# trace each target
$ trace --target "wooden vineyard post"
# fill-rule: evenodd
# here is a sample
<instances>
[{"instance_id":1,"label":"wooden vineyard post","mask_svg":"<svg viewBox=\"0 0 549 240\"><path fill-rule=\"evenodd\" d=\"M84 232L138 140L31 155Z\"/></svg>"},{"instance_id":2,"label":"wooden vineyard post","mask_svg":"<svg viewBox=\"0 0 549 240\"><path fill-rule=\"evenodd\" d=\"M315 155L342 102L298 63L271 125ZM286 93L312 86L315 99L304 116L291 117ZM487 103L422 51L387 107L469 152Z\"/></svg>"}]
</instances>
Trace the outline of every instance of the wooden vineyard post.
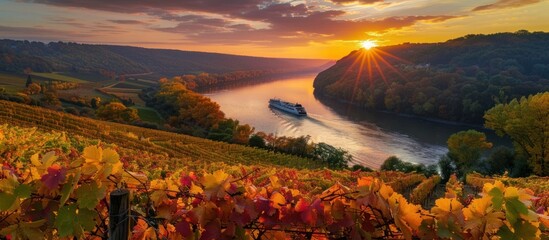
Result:
<instances>
[{"instance_id":1,"label":"wooden vineyard post","mask_svg":"<svg viewBox=\"0 0 549 240\"><path fill-rule=\"evenodd\" d=\"M114 240L125 240L129 239L129 233L130 229L129 222L129 191L126 189L118 189L110 193L110 198L109 221L109 239Z\"/></svg>"}]
</instances>

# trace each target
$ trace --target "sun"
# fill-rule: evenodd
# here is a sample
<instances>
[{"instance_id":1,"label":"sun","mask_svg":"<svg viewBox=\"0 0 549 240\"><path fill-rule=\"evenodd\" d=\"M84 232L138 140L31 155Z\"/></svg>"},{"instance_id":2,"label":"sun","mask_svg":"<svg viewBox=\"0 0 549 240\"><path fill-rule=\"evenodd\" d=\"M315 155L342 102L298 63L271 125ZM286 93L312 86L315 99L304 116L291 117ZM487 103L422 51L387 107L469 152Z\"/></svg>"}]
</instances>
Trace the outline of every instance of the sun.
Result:
<instances>
[{"instance_id":1,"label":"sun","mask_svg":"<svg viewBox=\"0 0 549 240\"><path fill-rule=\"evenodd\" d=\"M377 46L376 42L371 40L366 40L361 42L361 46L365 49L368 50L372 48Z\"/></svg>"}]
</instances>

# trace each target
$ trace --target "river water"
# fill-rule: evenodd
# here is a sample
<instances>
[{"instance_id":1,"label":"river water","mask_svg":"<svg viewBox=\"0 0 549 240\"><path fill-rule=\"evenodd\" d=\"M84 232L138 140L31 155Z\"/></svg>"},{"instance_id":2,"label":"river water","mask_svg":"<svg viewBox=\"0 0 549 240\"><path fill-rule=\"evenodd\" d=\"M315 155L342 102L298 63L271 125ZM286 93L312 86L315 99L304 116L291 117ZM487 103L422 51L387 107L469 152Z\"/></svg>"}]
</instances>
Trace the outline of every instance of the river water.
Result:
<instances>
[{"instance_id":1,"label":"river water","mask_svg":"<svg viewBox=\"0 0 549 240\"><path fill-rule=\"evenodd\" d=\"M220 105L222 110L228 118L238 119L241 123L247 123L255 127L256 131L262 131L280 136L293 136L310 135L313 142L324 142L345 149L353 155L354 163L377 169L387 157L394 155L405 161L417 163L432 164L437 162L439 158L447 152L446 141L451 134L472 128L468 126L435 122L388 113L369 111L338 102L331 102L317 99L313 94L313 81L316 75L306 75L289 77L264 83L234 87L211 91L204 94ZM275 97L291 102L300 102L306 109L309 115L305 117L299 117L268 107L268 99ZM488 140L502 141L492 134L488 134Z\"/></svg>"}]
</instances>

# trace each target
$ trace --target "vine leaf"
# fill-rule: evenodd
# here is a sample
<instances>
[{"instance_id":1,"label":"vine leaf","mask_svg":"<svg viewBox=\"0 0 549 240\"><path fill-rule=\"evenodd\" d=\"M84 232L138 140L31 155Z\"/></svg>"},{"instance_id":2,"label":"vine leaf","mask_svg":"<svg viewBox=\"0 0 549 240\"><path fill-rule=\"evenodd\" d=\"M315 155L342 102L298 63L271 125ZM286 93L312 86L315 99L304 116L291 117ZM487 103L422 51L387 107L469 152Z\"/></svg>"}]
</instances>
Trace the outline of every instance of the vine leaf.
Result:
<instances>
[{"instance_id":1,"label":"vine leaf","mask_svg":"<svg viewBox=\"0 0 549 240\"><path fill-rule=\"evenodd\" d=\"M220 198L224 197L226 193L225 190L229 185L229 175L222 170L218 170L211 174L206 173L203 178L201 182L204 186L204 193L207 199L216 198Z\"/></svg>"},{"instance_id":2,"label":"vine leaf","mask_svg":"<svg viewBox=\"0 0 549 240\"><path fill-rule=\"evenodd\" d=\"M66 176L66 168L62 167L57 164L55 164L47 168L47 174L43 175L41 178L41 180L47 188L51 189L55 189L65 180Z\"/></svg>"},{"instance_id":3,"label":"vine leaf","mask_svg":"<svg viewBox=\"0 0 549 240\"><path fill-rule=\"evenodd\" d=\"M40 228L47 221L44 219L32 222L20 222L16 224L11 225L0 230L0 235L5 236L10 236L10 239L40 239L44 238L44 234Z\"/></svg>"},{"instance_id":4,"label":"vine leaf","mask_svg":"<svg viewBox=\"0 0 549 240\"><path fill-rule=\"evenodd\" d=\"M5 211L18 209L20 207L21 199L28 198L31 194L31 187L25 184L21 184L18 182L16 177L12 175L8 175L8 177L0 180L0 190L3 190L0 193L0 211Z\"/></svg>"},{"instance_id":5,"label":"vine leaf","mask_svg":"<svg viewBox=\"0 0 549 240\"><path fill-rule=\"evenodd\" d=\"M106 186L104 185L100 186L95 182L85 184L81 185L76 191L77 199L78 206L81 208L85 208L90 210L94 209L101 199L105 198L106 190Z\"/></svg>"},{"instance_id":6,"label":"vine leaf","mask_svg":"<svg viewBox=\"0 0 549 240\"><path fill-rule=\"evenodd\" d=\"M78 169L76 174L69 177L68 181L64 184L60 193L61 193L60 206L64 205L65 203L68 199L76 186L77 185L81 175L81 171L82 170Z\"/></svg>"},{"instance_id":7,"label":"vine leaf","mask_svg":"<svg viewBox=\"0 0 549 240\"><path fill-rule=\"evenodd\" d=\"M96 216L96 212L91 210L85 209L77 209L77 205L73 204L72 205L62 206L59 210L54 224L58 231L60 237L65 237L70 236L81 237L85 231L91 231L95 227L95 223L94 216Z\"/></svg>"}]
</instances>

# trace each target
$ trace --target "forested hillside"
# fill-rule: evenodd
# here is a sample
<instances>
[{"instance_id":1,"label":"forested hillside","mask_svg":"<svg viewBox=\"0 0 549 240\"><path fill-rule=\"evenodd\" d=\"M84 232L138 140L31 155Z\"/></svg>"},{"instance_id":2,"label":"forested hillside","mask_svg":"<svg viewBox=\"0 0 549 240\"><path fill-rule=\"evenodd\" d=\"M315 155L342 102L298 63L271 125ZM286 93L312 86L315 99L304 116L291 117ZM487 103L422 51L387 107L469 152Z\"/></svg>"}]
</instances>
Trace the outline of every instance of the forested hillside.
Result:
<instances>
[{"instance_id":1,"label":"forested hillside","mask_svg":"<svg viewBox=\"0 0 549 240\"><path fill-rule=\"evenodd\" d=\"M549 90L549 33L520 31L515 33L502 33L487 35L469 35L442 43L424 44L405 44L376 48L368 50L362 49L354 51L317 76L314 83L315 93L320 97L327 97L349 102L363 107L455 121L480 123L484 112L496 104L532 94Z\"/></svg>"},{"instance_id":2,"label":"forested hillside","mask_svg":"<svg viewBox=\"0 0 549 240\"><path fill-rule=\"evenodd\" d=\"M21 72L26 69L30 69L36 72L52 72L56 71L63 72L96 73L117 75L124 74L154 73L158 76L173 76L185 74L204 72L213 73L224 73L238 71L251 71L288 72L305 71L320 67L328 61L324 60L290 59L265 58L212 53L158 49L149 49L136 47L122 46L96 45L60 42L52 42L48 43L10 40L0 40L0 71Z\"/></svg>"}]
</instances>

